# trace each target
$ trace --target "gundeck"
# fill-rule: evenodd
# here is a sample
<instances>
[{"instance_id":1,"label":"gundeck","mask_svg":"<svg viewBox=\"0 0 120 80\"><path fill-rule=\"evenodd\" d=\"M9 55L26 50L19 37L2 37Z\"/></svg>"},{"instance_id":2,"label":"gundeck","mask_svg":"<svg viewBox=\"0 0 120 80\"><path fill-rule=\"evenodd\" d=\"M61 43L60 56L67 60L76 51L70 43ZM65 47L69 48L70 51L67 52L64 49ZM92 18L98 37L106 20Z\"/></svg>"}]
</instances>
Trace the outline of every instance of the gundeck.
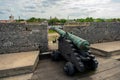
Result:
<instances>
[{"instance_id":1,"label":"gundeck","mask_svg":"<svg viewBox=\"0 0 120 80\"><path fill-rule=\"evenodd\" d=\"M120 78L120 69L119 65L120 67L120 62L117 60L109 58L99 57L101 56L96 56L99 62L99 66L96 71L88 71L84 73L77 73L73 76L72 77L68 76L64 73L63 69L65 62L63 61L56 62L52 61L51 60L50 58L46 59L43 59L39 61L37 68L34 73L31 80L119 80Z\"/></svg>"}]
</instances>

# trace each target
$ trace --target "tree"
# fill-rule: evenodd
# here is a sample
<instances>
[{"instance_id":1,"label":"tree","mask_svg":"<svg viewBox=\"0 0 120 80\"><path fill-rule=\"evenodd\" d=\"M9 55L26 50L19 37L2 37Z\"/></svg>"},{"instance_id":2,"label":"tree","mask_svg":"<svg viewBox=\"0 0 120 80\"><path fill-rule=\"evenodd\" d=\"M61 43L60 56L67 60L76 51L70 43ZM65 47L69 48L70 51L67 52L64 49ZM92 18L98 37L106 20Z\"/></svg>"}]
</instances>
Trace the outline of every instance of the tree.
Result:
<instances>
[{"instance_id":1,"label":"tree","mask_svg":"<svg viewBox=\"0 0 120 80\"><path fill-rule=\"evenodd\" d=\"M85 20L85 22L94 22L94 19L91 17L87 17Z\"/></svg>"},{"instance_id":2,"label":"tree","mask_svg":"<svg viewBox=\"0 0 120 80\"><path fill-rule=\"evenodd\" d=\"M50 19L48 22L49 25L53 25L57 23L58 21L59 23L59 18L58 20L55 16L55 18Z\"/></svg>"},{"instance_id":3,"label":"tree","mask_svg":"<svg viewBox=\"0 0 120 80\"><path fill-rule=\"evenodd\" d=\"M16 22L26 21L23 19L18 19L20 20L16 20Z\"/></svg>"},{"instance_id":4,"label":"tree","mask_svg":"<svg viewBox=\"0 0 120 80\"><path fill-rule=\"evenodd\" d=\"M27 22L36 22L38 20L34 17L33 17L29 19L28 18Z\"/></svg>"},{"instance_id":5,"label":"tree","mask_svg":"<svg viewBox=\"0 0 120 80\"><path fill-rule=\"evenodd\" d=\"M120 18L117 18L117 21L120 22Z\"/></svg>"},{"instance_id":6,"label":"tree","mask_svg":"<svg viewBox=\"0 0 120 80\"><path fill-rule=\"evenodd\" d=\"M82 19L77 19L77 22L85 22L85 19L81 18Z\"/></svg>"},{"instance_id":7,"label":"tree","mask_svg":"<svg viewBox=\"0 0 120 80\"><path fill-rule=\"evenodd\" d=\"M61 19L58 21L62 24L66 23L67 20L65 19Z\"/></svg>"},{"instance_id":8,"label":"tree","mask_svg":"<svg viewBox=\"0 0 120 80\"><path fill-rule=\"evenodd\" d=\"M105 22L105 20L100 18L98 18L94 20L96 21L94 22Z\"/></svg>"},{"instance_id":9,"label":"tree","mask_svg":"<svg viewBox=\"0 0 120 80\"><path fill-rule=\"evenodd\" d=\"M113 22L113 19L106 19L106 22Z\"/></svg>"}]
</instances>

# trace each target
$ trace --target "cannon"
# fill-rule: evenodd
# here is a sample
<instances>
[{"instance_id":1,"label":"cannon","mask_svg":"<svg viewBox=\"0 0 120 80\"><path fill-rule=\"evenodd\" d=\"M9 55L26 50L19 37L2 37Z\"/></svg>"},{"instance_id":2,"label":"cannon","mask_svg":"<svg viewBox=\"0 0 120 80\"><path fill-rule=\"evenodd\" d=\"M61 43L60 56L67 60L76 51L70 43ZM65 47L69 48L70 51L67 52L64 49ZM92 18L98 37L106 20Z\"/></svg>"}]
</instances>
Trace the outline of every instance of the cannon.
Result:
<instances>
[{"instance_id":1,"label":"cannon","mask_svg":"<svg viewBox=\"0 0 120 80\"><path fill-rule=\"evenodd\" d=\"M57 32L60 36L58 39L58 50L52 52L51 56L52 58L52 60L57 61L61 59L62 58L63 58L67 61L63 69L64 69L64 70L66 74L72 76L70 75L74 75L76 71L83 72L85 72L87 70L96 70L96 69L98 66L98 62L95 57L90 51L90 49L89 51L90 45L88 41L83 39L68 32L63 31L63 30L56 27L52 27L49 29L51 29Z\"/></svg>"}]
</instances>

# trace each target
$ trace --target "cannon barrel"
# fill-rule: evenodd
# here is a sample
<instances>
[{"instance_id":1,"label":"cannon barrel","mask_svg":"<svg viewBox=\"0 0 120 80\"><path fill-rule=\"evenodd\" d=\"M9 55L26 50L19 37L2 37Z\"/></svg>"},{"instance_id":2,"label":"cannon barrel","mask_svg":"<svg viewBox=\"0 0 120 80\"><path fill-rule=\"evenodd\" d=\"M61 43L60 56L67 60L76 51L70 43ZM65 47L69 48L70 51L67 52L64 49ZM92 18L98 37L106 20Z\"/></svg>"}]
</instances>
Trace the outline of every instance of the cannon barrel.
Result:
<instances>
[{"instance_id":1,"label":"cannon barrel","mask_svg":"<svg viewBox=\"0 0 120 80\"><path fill-rule=\"evenodd\" d=\"M81 50L88 51L89 49L90 44L89 43L88 41L81 38L72 34L68 32L63 31L63 30L56 27L52 27L49 29L51 29L55 31L60 34L61 37L64 37L70 40L71 42L72 40L72 42L75 46Z\"/></svg>"}]
</instances>

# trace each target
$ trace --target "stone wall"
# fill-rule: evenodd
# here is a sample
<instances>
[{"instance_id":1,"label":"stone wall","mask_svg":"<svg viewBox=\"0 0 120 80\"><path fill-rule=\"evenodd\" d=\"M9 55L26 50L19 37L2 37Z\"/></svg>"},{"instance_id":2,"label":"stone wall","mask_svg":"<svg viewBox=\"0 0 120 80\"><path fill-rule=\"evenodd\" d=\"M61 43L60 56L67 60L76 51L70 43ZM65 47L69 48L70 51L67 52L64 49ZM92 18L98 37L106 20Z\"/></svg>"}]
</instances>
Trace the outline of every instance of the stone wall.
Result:
<instances>
[{"instance_id":1,"label":"stone wall","mask_svg":"<svg viewBox=\"0 0 120 80\"><path fill-rule=\"evenodd\" d=\"M11 23L3 24L4 23L0 24L0 54L5 53L19 52L24 51L38 50L40 47L40 51L43 52L48 50L48 45L47 30L47 25L35 25L19 24Z\"/></svg>"},{"instance_id":2,"label":"stone wall","mask_svg":"<svg viewBox=\"0 0 120 80\"><path fill-rule=\"evenodd\" d=\"M87 25L82 26L84 25L78 26L64 26L64 28L63 29L68 32L71 32L76 35L82 38L87 40L91 43L94 43L107 42L120 40L120 23L116 22L101 22L97 23L93 22L95 23L86 23Z\"/></svg>"}]
</instances>

